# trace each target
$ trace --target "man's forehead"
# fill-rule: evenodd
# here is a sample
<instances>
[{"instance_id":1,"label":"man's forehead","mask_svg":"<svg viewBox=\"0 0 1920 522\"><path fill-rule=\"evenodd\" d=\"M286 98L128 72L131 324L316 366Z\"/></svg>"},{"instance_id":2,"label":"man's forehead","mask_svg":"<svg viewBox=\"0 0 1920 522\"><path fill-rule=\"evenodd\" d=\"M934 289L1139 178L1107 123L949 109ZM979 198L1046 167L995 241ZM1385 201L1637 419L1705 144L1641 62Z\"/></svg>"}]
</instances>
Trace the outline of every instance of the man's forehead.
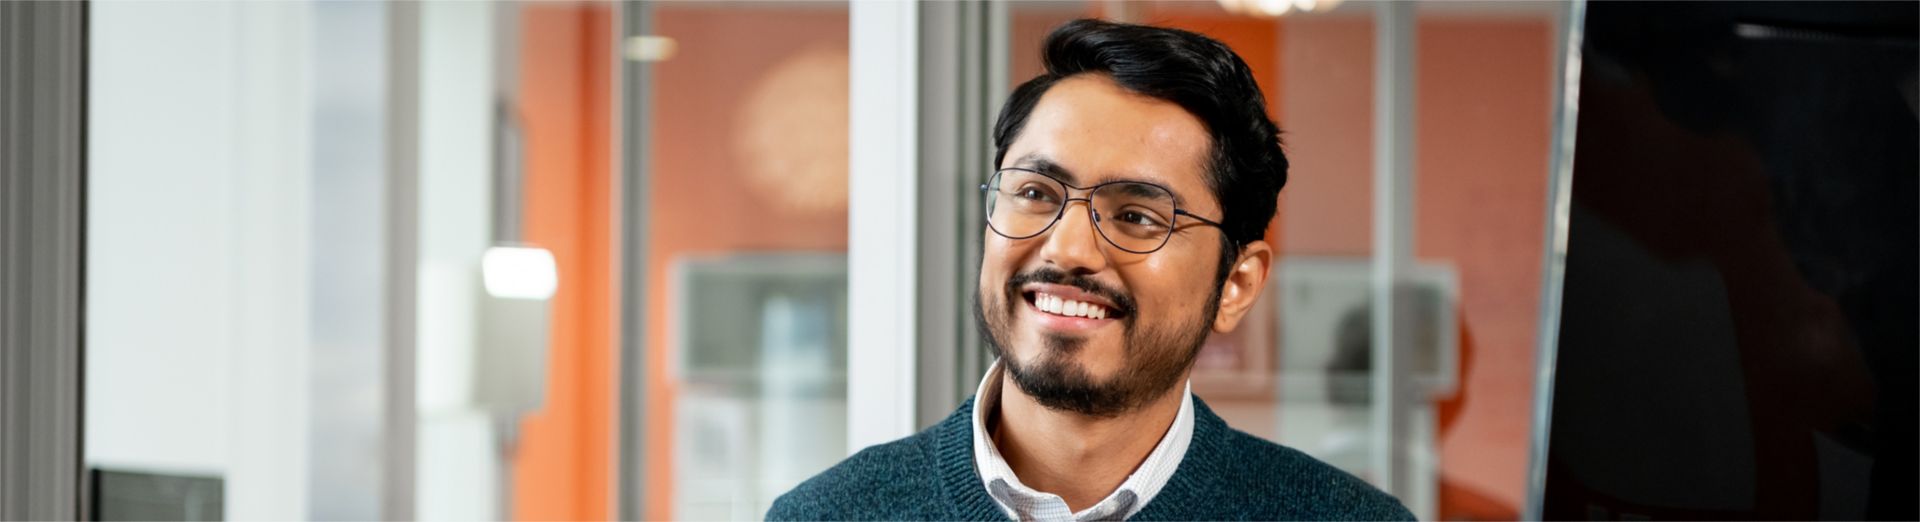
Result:
<instances>
[{"instance_id":1,"label":"man's forehead","mask_svg":"<svg viewBox=\"0 0 1920 522\"><path fill-rule=\"evenodd\" d=\"M1211 138L1202 122L1177 104L1126 90L1104 75L1086 74L1063 79L1042 95L1016 139L1009 146L1009 159L1003 166L1032 169L1080 187L1114 181L1141 181L1173 189L1177 200L1190 200L1205 192L1205 174L1211 154Z\"/></svg>"}]
</instances>

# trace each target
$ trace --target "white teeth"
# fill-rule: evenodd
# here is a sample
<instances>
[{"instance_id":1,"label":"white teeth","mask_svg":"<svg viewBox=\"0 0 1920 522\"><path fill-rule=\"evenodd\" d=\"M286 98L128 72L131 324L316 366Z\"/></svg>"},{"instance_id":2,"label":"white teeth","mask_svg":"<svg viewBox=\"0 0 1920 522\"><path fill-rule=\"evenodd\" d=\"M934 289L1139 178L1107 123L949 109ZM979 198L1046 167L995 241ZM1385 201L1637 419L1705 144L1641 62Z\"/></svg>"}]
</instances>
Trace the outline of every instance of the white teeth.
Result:
<instances>
[{"instance_id":1,"label":"white teeth","mask_svg":"<svg viewBox=\"0 0 1920 522\"><path fill-rule=\"evenodd\" d=\"M1034 306L1044 312L1073 317L1083 317L1095 319L1103 319L1107 317L1108 311L1105 307L1091 303L1068 300L1060 297L1047 294L1037 294L1034 300Z\"/></svg>"}]
</instances>

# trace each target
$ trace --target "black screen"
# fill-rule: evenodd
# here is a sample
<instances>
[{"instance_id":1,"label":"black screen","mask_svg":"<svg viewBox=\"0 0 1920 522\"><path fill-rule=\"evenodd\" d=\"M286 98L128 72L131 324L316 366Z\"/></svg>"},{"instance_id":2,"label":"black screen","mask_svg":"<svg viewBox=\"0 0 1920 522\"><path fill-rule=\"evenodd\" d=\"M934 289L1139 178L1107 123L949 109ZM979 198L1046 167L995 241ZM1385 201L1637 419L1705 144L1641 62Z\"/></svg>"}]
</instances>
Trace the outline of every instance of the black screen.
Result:
<instances>
[{"instance_id":1,"label":"black screen","mask_svg":"<svg viewBox=\"0 0 1920 522\"><path fill-rule=\"evenodd\" d=\"M1671 3L1599 2L1587 6L1565 271L1542 512L1546 519L1916 519L1916 480L1916 395L1920 229L1916 100L1916 3Z\"/></svg>"}]
</instances>

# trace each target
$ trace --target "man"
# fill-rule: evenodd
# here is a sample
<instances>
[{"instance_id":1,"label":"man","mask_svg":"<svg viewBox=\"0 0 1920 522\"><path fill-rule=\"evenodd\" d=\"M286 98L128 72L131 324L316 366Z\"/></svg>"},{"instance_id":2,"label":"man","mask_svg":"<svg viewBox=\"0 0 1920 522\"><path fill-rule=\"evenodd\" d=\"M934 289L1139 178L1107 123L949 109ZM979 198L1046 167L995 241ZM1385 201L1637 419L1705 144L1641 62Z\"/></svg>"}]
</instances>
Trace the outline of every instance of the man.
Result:
<instances>
[{"instance_id":1,"label":"man","mask_svg":"<svg viewBox=\"0 0 1920 522\"><path fill-rule=\"evenodd\" d=\"M996 357L977 394L941 423L908 438L863 450L776 500L768 519L941 519L1096 520L1135 519L1411 519L1410 513L1388 494L1300 452L1233 430L1192 395L1187 381L1194 359L1210 331L1231 332L1254 304L1264 285L1274 252L1263 240L1289 165L1258 87L1244 61L1217 40L1178 30L1080 19L1055 30L1043 45L1047 72L1013 91L994 128L997 169L982 187L988 216L974 315Z\"/></svg>"}]
</instances>

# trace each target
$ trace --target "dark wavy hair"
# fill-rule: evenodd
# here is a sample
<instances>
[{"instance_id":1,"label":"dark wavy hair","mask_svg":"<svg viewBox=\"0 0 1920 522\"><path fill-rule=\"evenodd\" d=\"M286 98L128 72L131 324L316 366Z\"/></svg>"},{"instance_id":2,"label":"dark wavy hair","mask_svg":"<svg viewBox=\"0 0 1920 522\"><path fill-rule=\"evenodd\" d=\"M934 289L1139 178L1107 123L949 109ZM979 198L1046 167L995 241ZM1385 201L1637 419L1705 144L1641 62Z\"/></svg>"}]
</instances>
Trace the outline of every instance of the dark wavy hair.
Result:
<instances>
[{"instance_id":1,"label":"dark wavy hair","mask_svg":"<svg viewBox=\"0 0 1920 522\"><path fill-rule=\"evenodd\" d=\"M1265 99L1247 64L1225 44L1203 35L1177 29L1082 19L1059 26L1047 37L1043 46L1044 73L1018 86L1006 100L993 130L996 169L1004 160L1007 149L1018 136L1036 103L1057 81L1080 74L1105 74L1126 90L1177 104L1205 124L1212 138L1207 183L1223 210L1223 249L1217 278L1224 278L1244 245L1263 238L1276 209L1277 197L1287 180L1289 163L1281 146L1278 127L1268 116Z\"/></svg>"}]
</instances>

